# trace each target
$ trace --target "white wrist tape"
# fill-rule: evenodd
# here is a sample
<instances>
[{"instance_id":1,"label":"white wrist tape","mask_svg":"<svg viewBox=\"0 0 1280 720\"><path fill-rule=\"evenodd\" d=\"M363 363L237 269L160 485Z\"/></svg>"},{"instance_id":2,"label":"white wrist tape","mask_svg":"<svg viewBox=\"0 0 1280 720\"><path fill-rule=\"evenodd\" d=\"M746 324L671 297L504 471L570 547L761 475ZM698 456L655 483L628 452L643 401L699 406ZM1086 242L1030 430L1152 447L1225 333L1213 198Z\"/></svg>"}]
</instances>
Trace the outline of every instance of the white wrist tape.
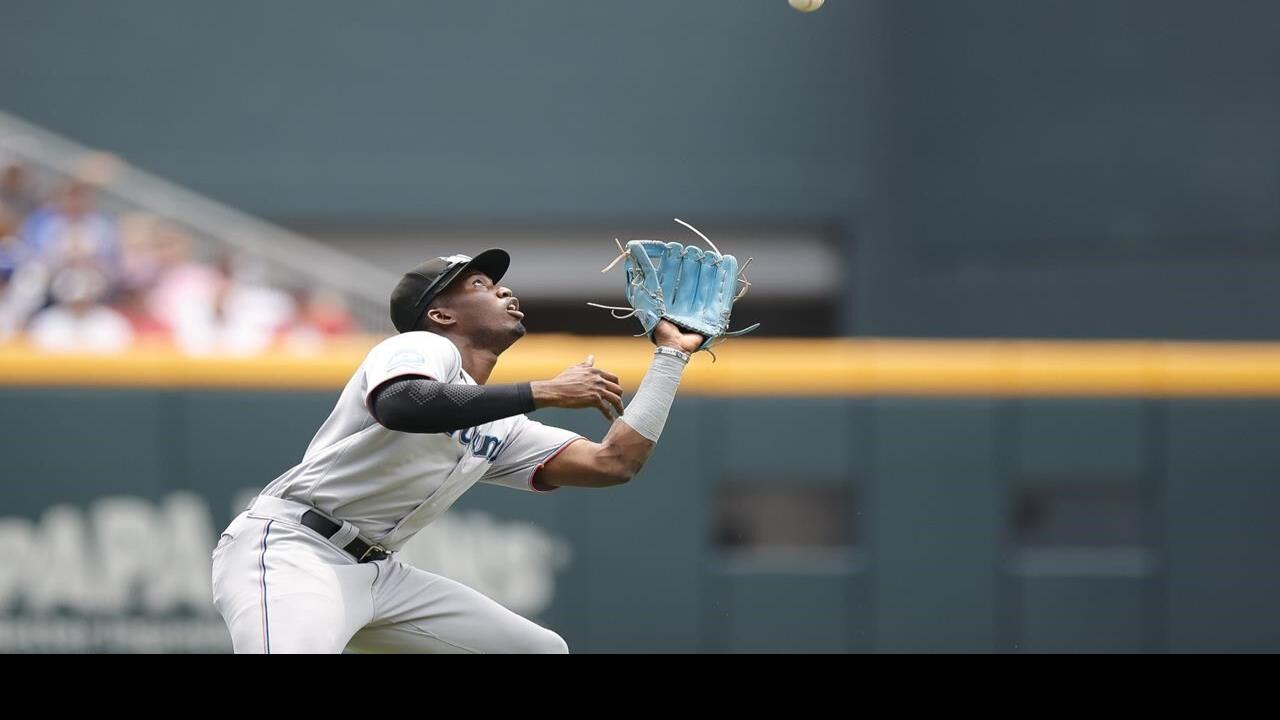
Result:
<instances>
[{"instance_id":1,"label":"white wrist tape","mask_svg":"<svg viewBox=\"0 0 1280 720\"><path fill-rule=\"evenodd\" d=\"M624 414L620 419L642 436L656 443L663 429L684 370L689 361L674 353L656 352L651 365L640 385L635 396L625 409Z\"/></svg>"}]
</instances>

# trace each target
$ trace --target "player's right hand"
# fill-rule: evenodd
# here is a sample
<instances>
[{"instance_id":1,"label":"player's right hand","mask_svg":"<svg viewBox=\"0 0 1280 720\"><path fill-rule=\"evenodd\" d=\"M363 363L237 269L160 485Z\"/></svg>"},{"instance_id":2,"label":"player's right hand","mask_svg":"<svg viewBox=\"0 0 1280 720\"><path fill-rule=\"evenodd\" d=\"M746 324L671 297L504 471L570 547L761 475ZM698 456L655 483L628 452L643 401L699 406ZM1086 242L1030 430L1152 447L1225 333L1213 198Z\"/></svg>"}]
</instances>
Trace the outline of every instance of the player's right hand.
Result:
<instances>
[{"instance_id":1,"label":"player's right hand","mask_svg":"<svg viewBox=\"0 0 1280 720\"><path fill-rule=\"evenodd\" d=\"M610 423L624 412L622 400L623 390L616 375L594 366L594 355L589 355L583 362L569 367L551 380L530 382L535 407L598 408Z\"/></svg>"}]
</instances>

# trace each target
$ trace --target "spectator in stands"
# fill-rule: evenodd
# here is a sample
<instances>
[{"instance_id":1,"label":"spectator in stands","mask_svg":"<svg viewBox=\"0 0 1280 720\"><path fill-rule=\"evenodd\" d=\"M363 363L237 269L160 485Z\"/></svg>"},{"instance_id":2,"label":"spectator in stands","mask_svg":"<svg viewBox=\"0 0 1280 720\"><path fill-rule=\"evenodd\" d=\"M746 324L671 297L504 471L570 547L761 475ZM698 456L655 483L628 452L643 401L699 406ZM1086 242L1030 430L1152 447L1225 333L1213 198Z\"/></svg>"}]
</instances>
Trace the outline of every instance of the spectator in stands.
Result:
<instances>
[{"instance_id":1,"label":"spectator in stands","mask_svg":"<svg viewBox=\"0 0 1280 720\"><path fill-rule=\"evenodd\" d=\"M0 204L0 342L4 342L17 332L18 324L11 314L9 298L10 279L19 266L25 254L24 249L17 234L17 224L4 204Z\"/></svg>"},{"instance_id":2,"label":"spectator in stands","mask_svg":"<svg viewBox=\"0 0 1280 720\"><path fill-rule=\"evenodd\" d=\"M308 292L296 287L292 294L297 310L292 319L283 329L280 340L284 347L295 352L313 352L321 349L327 340L354 332L356 328L354 321L341 294L329 290L315 289Z\"/></svg>"},{"instance_id":3,"label":"spectator in stands","mask_svg":"<svg viewBox=\"0 0 1280 720\"><path fill-rule=\"evenodd\" d=\"M184 352L197 355L214 354L251 355L270 349L282 327L289 323L295 311L293 303L288 294L270 287L263 283L253 265L241 259L238 263L226 257L218 266L213 293L207 304L195 305L179 314L179 324L173 326L175 339Z\"/></svg>"},{"instance_id":4,"label":"spectator in stands","mask_svg":"<svg viewBox=\"0 0 1280 720\"><path fill-rule=\"evenodd\" d=\"M44 263L55 274L64 267L75 265L92 265L111 281L118 275L119 253L115 223L96 209L96 187L81 180L73 180L64 187L56 202L37 211L29 217L23 229L23 236L34 257Z\"/></svg>"},{"instance_id":5,"label":"spectator in stands","mask_svg":"<svg viewBox=\"0 0 1280 720\"><path fill-rule=\"evenodd\" d=\"M6 281L23 263L27 259L28 252L19 235L19 217L4 206L0 206L0 280Z\"/></svg>"},{"instance_id":6,"label":"spectator in stands","mask_svg":"<svg viewBox=\"0 0 1280 720\"><path fill-rule=\"evenodd\" d=\"M114 310L99 303L108 290L108 279L91 263L65 266L54 275L49 288L55 304L37 314L31 322L29 332L32 343L40 349L55 352L94 352L99 353L118 352L127 349L132 342L133 334L128 320Z\"/></svg>"},{"instance_id":7,"label":"spectator in stands","mask_svg":"<svg viewBox=\"0 0 1280 720\"><path fill-rule=\"evenodd\" d=\"M158 238L164 231L165 222L156 216L146 212L131 212L121 215L118 223L120 254L120 282L125 287L147 287L155 284L160 270L156 250Z\"/></svg>"},{"instance_id":8,"label":"spectator in stands","mask_svg":"<svg viewBox=\"0 0 1280 720\"><path fill-rule=\"evenodd\" d=\"M23 218L35 211L40 204L30 178L30 172L26 165L14 160L7 160L0 158L0 209L7 210L10 215L19 219Z\"/></svg>"},{"instance_id":9,"label":"spectator in stands","mask_svg":"<svg viewBox=\"0 0 1280 720\"><path fill-rule=\"evenodd\" d=\"M7 340L22 330L31 314L45 303L47 275L42 265L29 261L29 252L18 236L18 223L16 218L4 209L0 207L0 342Z\"/></svg>"},{"instance_id":10,"label":"spectator in stands","mask_svg":"<svg viewBox=\"0 0 1280 720\"><path fill-rule=\"evenodd\" d=\"M155 343L172 341L172 336L169 326L153 315L148 306L148 288L138 285L128 285L121 289L114 304L115 309L129 322L133 336L137 341Z\"/></svg>"},{"instance_id":11,"label":"spectator in stands","mask_svg":"<svg viewBox=\"0 0 1280 720\"><path fill-rule=\"evenodd\" d=\"M155 226L150 254L153 265L149 272L153 282L147 294L146 304L149 313L179 335L187 333L190 325L206 323L222 279L216 268L191 259L191 237L179 227L166 222Z\"/></svg>"}]
</instances>

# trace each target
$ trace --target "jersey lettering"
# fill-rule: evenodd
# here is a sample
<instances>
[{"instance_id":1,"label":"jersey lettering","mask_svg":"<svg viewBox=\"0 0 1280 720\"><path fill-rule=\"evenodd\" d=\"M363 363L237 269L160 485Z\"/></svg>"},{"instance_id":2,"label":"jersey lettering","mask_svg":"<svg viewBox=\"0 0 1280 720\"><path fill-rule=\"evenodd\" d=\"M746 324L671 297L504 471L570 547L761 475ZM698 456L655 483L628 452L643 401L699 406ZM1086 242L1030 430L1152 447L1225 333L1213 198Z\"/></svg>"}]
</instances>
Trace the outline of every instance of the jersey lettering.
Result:
<instances>
[{"instance_id":1,"label":"jersey lettering","mask_svg":"<svg viewBox=\"0 0 1280 720\"><path fill-rule=\"evenodd\" d=\"M457 433L456 439L464 446L468 447L474 456L484 458L491 464L496 458L498 451L502 444L502 439L492 435L480 435L475 427L454 431L446 431L445 435L452 437Z\"/></svg>"}]
</instances>

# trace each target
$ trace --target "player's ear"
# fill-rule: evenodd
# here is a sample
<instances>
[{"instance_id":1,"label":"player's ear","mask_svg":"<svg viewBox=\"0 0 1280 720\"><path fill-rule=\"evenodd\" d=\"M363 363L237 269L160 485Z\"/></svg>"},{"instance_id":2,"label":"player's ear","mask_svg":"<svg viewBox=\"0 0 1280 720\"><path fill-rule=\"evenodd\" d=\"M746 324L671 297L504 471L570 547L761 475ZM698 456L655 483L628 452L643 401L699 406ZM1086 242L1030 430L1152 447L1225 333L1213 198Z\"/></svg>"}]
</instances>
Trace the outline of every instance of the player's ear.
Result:
<instances>
[{"instance_id":1,"label":"player's ear","mask_svg":"<svg viewBox=\"0 0 1280 720\"><path fill-rule=\"evenodd\" d=\"M424 316L436 325L444 327L450 326L456 323L456 319L451 312L444 308L430 308Z\"/></svg>"}]
</instances>

